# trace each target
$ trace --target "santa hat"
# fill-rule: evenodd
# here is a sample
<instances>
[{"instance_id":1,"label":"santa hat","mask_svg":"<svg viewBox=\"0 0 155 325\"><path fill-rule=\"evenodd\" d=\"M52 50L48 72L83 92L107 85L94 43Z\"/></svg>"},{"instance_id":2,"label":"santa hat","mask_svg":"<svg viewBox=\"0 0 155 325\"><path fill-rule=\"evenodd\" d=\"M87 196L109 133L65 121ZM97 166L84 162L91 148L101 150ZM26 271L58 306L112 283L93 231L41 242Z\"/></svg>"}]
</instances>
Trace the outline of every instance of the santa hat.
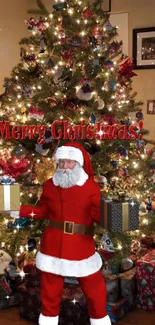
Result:
<instances>
[{"instance_id":1,"label":"santa hat","mask_svg":"<svg viewBox=\"0 0 155 325\"><path fill-rule=\"evenodd\" d=\"M58 161L60 159L69 159L74 160L80 164L84 169L88 176L94 176L94 172L91 164L90 157L88 153L82 145L76 142L69 142L58 148L56 152L56 161Z\"/></svg>"}]
</instances>

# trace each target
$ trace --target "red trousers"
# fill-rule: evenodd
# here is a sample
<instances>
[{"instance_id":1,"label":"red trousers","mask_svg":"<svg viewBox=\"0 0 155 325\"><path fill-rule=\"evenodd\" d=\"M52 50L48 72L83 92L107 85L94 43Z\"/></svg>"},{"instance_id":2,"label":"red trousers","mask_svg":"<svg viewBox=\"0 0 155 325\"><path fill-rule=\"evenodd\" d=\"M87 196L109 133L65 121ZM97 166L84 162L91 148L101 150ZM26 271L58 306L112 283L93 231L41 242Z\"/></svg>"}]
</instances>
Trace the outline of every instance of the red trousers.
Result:
<instances>
[{"instance_id":1,"label":"red trousers","mask_svg":"<svg viewBox=\"0 0 155 325\"><path fill-rule=\"evenodd\" d=\"M88 306L89 316L94 319L102 318L107 315L106 308L106 287L101 271L99 271L91 275L81 278L77 278L86 298ZM52 317L59 315L60 304L62 299L62 295L64 284L64 277L57 275L45 272L41 272L41 293L42 311L42 315Z\"/></svg>"}]
</instances>

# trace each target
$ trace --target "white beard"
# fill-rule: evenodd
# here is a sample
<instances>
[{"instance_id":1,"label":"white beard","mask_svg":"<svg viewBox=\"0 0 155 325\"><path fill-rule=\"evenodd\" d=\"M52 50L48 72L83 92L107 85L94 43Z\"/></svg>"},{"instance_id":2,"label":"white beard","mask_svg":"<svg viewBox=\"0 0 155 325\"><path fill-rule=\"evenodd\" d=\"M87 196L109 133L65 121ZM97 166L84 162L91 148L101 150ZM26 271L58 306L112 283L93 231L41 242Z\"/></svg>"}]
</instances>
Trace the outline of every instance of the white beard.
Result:
<instances>
[{"instance_id":1,"label":"white beard","mask_svg":"<svg viewBox=\"0 0 155 325\"><path fill-rule=\"evenodd\" d=\"M57 170L54 175L53 178L54 185L59 186L62 188L69 188L76 185L80 178L81 174L83 171L83 167L78 163L76 163L76 166L72 169L60 169L58 166Z\"/></svg>"}]
</instances>

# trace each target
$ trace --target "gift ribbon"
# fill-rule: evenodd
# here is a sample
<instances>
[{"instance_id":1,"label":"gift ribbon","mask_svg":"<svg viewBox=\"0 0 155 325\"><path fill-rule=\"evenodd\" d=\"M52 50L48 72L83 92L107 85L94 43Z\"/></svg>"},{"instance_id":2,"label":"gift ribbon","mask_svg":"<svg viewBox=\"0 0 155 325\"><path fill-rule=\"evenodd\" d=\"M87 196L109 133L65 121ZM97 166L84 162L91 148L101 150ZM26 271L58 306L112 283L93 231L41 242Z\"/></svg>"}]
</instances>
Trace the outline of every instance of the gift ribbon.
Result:
<instances>
[{"instance_id":1,"label":"gift ribbon","mask_svg":"<svg viewBox=\"0 0 155 325\"><path fill-rule=\"evenodd\" d=\"M122 205L122 231L128 231L129 225L129 202L123 202Z\"/></svg>"},{"instance_id":2,"label":"gift ribbon","mask_svg":"<svg viewBox=\"0 0 155 325\"><path fill-rule=\"evenodd\" d=\"M10 199L10 185L4 185L3 189L4 187L4 210L6 211L11 209L10 202L11 204Z\"/></svg>"},{"instance_id":3,"label":"gift ribbon","mask_svg":"<svg viewBox=\"0 0 155 325\"><path fill-rule=\"evenodd\" d=\"M124 203L119 202L122 204L122 231L128 231L129 225L129 206L128 208L129 202L122 202ZM111 230L110 227L110 223L108 219L108 204L113 201L109 199L105 200L104 201L104 208L103 206L104 212L104 228L110 231Z\"/></svg>"},{"instance_id":4,"label":"gift ribbon","mask_svg":"<svg viewBox=\"0 0 155 325\"><path fill-rule=\"evenodd\" d=\"M18 211L20 206L20 197L19 186L15 184L11 185L7 185L9 184L5 185L0 185L0 211L9 211L13 210Z\"/></svg>"}]
</instances>

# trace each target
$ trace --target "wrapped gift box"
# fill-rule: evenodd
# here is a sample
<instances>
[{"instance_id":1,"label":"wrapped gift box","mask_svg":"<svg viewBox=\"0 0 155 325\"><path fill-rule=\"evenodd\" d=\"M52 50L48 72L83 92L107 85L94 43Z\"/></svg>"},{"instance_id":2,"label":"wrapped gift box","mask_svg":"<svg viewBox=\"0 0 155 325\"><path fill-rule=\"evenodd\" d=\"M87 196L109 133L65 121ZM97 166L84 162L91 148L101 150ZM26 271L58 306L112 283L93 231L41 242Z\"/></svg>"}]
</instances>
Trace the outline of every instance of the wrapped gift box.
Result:
<instances>
[{"instance_id":1,"label":"wrapped gift box","mask_svg":"<svg viewBox=\"0 0 155 325\"><path fill-rule=\"evenodd\" d=\"M8 297L12 292L9 282L8 283L7 279L5 275L0 275L0 300L5 299L7 295Z\"/></svg>"},{"instance_id":2,"label":"wrapped gift box","mask_svg":"<svg viewBox=\"0 0 155 325\"><path fill-rule=\"evenodd\" d=\"M115 323L120 319L123 317L124 317L125 314L131 310L131 307L128 302L125 298L123 298L119 299L116 303L109 303L108 302L107 307L106 309L109 316L112 322Z\"/></svg>"},{"instance_id":3,"label":"wrapped gift box","mask_svg":"<svg viewBox=\"0 0 155 325\"><path fill-rule=\"evenodd\" d=\"M110 274L105 274L104 277L106 285L107 291L107 303L112 302L116 302L118 300L119 294L119 290L118 277L116 275Z\"/></svg>"},{"instance_id":4,"label":"wrapped gift box","mask_svg":"<svg viewBox=\"0 0 155 325\"><path fill-rule=\"evenodd\" d=\"M24 281L24 282L27 288L28 287L36 287L40 285L40 271L41 270L37 269L36 265L30 262L27 265L24 261L24 266L23 270L25 274Z\"/></svg>"},{"instance_id":5,"label":"wrapped gift box","mask_svg":"<svg viewBox=\"0 0 155 325\"><path fill-rule=\"evenodd\" d=\"M144 256L139 260L136 263L136 267L137 267L136 271L137 289L137 306L146 310L155 311L155 250L151 250Z\"/></svg>"},{"instance_id":6,"label":"wrapped gift box","mask_svg":"<svg viewBox=\"0 0 155 325\"><path fill-rule=\"evenodd\" d=\"M139 227L139 202L138 202L134 200L129 200L125 202L123 202L115 200L108 199L103 197L101 200L101 219L100 223L102 227L111 232L112 232L133 231L138 229Z\"/></svg>"},{"instance_id":7,"label":"wrapped gift box","mask_svg":"<svg viewBox=\"0 0 155 325\"><path fill-rule=\"evenodd\" d=\"M120 287L120 293L123 298L126 298L130 305L133 306L135 304L136 296L136 268L134 268L130 270L123 273L120 273L118 276Z\"/></svg>"},{"instance_id":8,"label":"wrapped gift box","mask_svg":"<svg viewBox=\"0 0 155 325\"><path fill-rule=\"evenodd\" d=\"M65 284L60 307L60 319L59 324L82 325L86 325L89 318L87 308L87 304L83 293L80 287L76 285ZM41 310L40 291L40 287L27 287L24 285L19 286L19 297L20 303L19 308L20 316L25 319L37 322Z\"/></svg>"},{"instance_id":9,"label":"wrapped gift box","mask_svg":"<svg viewBox=\"0 0 155 325\"><path fill-rule=\"evenodd\" d=\"M155 248L155 236L146 236L142 238L141 239L141 244L146 246L148 249L152 249Z\"/></svg>"},{"instance_id":10,"label":"wrapped gift box","mask_svg":"<svg viewBox=\"0 0 155 325\"><path fill-rule=\"evenodd\" d=\"M16 291L16 293L12 293L7 297L4 298L0 300L0 309L6 309L10 307L17 306L19 305L19 295Z\"/></svg>"},{"instance_id":11,"label":"wrapped gift box","mask_svg":"<svg viewBox=\"0 0 155 325\"><path fill-rule=\"evenodd\" d=\"M12 291L10 284L7 280L7 276L5 275L0 275L0 309L8 308L12 306L14 306L19 304L19 299L18 294L16 291L15 293L13 292Z\"/></svg>"},{"instance_id":12,"label":"wrapped gift box","mask_svg":"<svg viewBox=\"0 0 155 325\"><path fill-rule=\"evenodd\" d=\"M17 183L13 183L15 184L8 184L4 185L0 184L0 212L18 211L20 210L20 185Z\"/></svg>"},{"instance_id":13,"label":"wrapped gift box","mask_svg":"<svg viewBox=\"0 0 155 325\"><path fill-rule=\"evenodd\" d=\"M40 288L38 287L28 287L28 289L25 285L21 285L19 288L19 315L25 319L38 322L38 318L41 311L40 291Z\"/></svg>"},{"instance_id":14,"label":"wrapped gift box","mask_svg":"<svg viewBox=\"0 0 155 325\"><path fill-rule=\"evenodd\" d=\"M65 283L68 284L77 284L78 286L79 283L76 278L72 277L65 277L64 280Z\"/></svg>"},{"instance_id":15,"label":"wrapped gift box","mask_svg":"<svg viewBox=\"0 0 155 325\"><path fill-rule=\"evenodd\" d=\"M89 318L86 300L82 291L80 287L76 285L66 284L64 288L60 310L59 324L64 325L68 324L73 325L86 325L88 322Z\"/></svg>"}]
</instances>

